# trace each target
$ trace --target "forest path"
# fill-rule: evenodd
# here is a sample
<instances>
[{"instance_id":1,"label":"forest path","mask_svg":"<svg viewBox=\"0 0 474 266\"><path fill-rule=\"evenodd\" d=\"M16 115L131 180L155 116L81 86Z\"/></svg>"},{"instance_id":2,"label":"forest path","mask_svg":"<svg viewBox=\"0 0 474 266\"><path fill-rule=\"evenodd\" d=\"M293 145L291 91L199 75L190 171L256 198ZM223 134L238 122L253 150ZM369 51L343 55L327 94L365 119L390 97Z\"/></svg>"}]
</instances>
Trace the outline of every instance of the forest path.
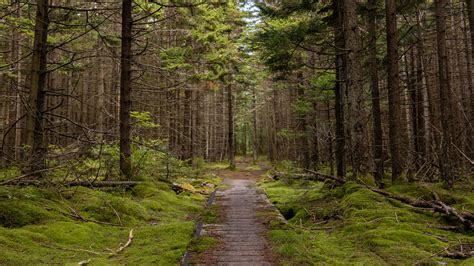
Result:
<instances>
[{"instance_id":1,"label":"forest path","mask_svg":"<svg viewBox=\"0 0 474 266\"><path fill-rule=\"evenodd\" d=\"M246 161L237 161L237 169L242 169L233 171L229 170L220 170L214 173L223 178L225 186L217 191L215 199L211 208L216 208L218 216L216 221L211 224L204 224L201 236L210 236L219 240L219 245L209 250L202 252L197 258L197 265L277 265L276 260L269 247L266 238L268 221L275 219L282 219L280 213L271 205L263 191L256 186L256 182L264 172L263 170L249 170Z\"/></svg>"}]
</instances>

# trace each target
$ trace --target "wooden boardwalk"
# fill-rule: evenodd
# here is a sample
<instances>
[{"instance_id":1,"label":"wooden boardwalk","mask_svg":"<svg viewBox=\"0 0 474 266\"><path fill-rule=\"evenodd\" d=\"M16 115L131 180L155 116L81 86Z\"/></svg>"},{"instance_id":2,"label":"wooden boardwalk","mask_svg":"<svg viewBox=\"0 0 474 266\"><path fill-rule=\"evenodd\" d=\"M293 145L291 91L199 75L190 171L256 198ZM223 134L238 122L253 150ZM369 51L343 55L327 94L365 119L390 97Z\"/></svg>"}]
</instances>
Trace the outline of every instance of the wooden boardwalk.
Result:
<instances>
[{"instance_id":1,"label":"wooden boardwalk","mask_svg":"<svg viewBox=\"0 0 474 266\"><path fill-rule=\"evenodd\" d=\"M256 265L278 265L274 256L273 256L266 239L267 229L266 225L269 219L282 219L281 215L269 202L265 194L255 186L255 181L247 179L232 179L228 178L223 181L227 185L227 189L222 189L217 191L214 203L218 207L220 216L217 224L204 224L202 229L201 236L210 236L220 240L220 245L201 254L196 254L193 259L194 265L240 265L245 266Z\"/></svg>"}]
</instances>

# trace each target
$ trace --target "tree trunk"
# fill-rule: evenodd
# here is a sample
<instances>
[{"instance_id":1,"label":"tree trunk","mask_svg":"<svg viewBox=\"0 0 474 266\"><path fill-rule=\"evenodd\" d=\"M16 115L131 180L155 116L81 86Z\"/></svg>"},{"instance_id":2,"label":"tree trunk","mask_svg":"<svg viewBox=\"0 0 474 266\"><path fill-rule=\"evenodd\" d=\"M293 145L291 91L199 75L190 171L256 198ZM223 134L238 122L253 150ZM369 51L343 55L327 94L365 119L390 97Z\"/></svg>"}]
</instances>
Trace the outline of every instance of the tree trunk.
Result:
<instances>
[{"instance_id":1,"label":"tree trunk","mask_svg":"<svg viewBox=\"0 0 474 266\"><path fill-rule=\"evenodd\" d=\"M389 112L389 129L391 161L392 179L394 181L398 180L403 170L402 159L400 152L401 146L401 142L400 131L401 127L400 118L400 96L399 79L398 56L398 40L397 25L396 2L395 0L385 0L386 6L386 16L387 38L388 68L387 67L388 77L388 90Z\"/></svg>"},{"instance_id":2,"label":"tree trunk","mask_svg":"<svg viewBox=\"0 0 474 266\"><path fill-rule=\"evenodd\" d=\"M373 160L375 168L374 171L374 176L377 183L380 184L382 180L384 173L383 148L383 137L380 101L378 68L379 66L377 58L377 43L376 25L377 21L376 16L376 0L370 0L369 5L370 5L368 26L369 38L369 43L368 47L369 51L369 67L371 83L372 109L373 120L372 124L373 136Z\"/></svg>"},{"instance_id":3,"label":"tree trunk","mask_svg":"<svg viewBox=\"0 0 474 266\"><path fill-rule=\"evenodd\" d=\"M234 170L235 166L235 140L234 131L233 102L233 98L232 85L230 82L227 86L227 96L228 118L228 140L227 138L228 144L228 152L229 168Z\"/></svg>"},{"instance_id":4,"label":"tree trunk","mask_svg":"<svg viewBox=\"0 0 474 266\"><path fill-rule=\"evenodd\" d=\"M469 25L471 45L471 58L467 58L468 70L468 74L467 76L469 81L470 95L470 99L468 103L470 108L469 109L469 117L474 118L474 83L473 79L474 59L474 0L466 0ZM470 125L468 127L468 136L469 156L474 156L474 136L473 132L472 121L470 121ZM465 45L466 53L469 54L467 42L467 38L466 37ZM464 29L465 38L466 36L466 30ZM463 19L464 27L465 25L465 19Z\"/></svg>"},{"instance_id":5,"label":"tree trunk","mask_svg":"<svg viewBox=\"0 0 474 266\"><path fill-rule=\"evenodd\" d=\"M15 122L16 120L15 129L15 142L14 146L15 154L15 161L18 163L22 155L21 152L21 127L22 121L20 121L22 116L22 100L21 89L22 77L23 77L21 68L22 68L21 60L15 64L16 83L14 90L16 94L15 111ZM14 43L13 45L15 53L14 60L18 60L22 56L21 37L19 30L14 30ZM20 1L17 1L15 7L17 9L16 16L18 19L21 18L21 5Z\"/></svg>"},{"instance_id":6,"label":"tree trunk","mask_svg":"<svg viewBox=\"0 0 474 266\"><path fill-rule=\"evenodd\" d=\"M49 20L48 13L49 7L48 0L38 0L35 23L35 29L32 60L31 68L32 70L31 76L29 98L27 110L26 135L27 144L30 146L29 171L34 172L45 168L45 157L46 149L44 145L44 135L43 114L45 101L45 97L47 70L47 43Z\"/></svg>"},{"instance_id":7,"label":"tree trunk","mask_svg":"<svg viewBox=\"0 0 474 266\"><path fill-rule=\"evenodd\" d=\"M183 118L184 130L183 139L184 137L183 145L181 149L182 151L181 158L185 160L193 159L192 158L192 148L193 144L191 140L192 140L192 116L191 112L192 96L192 92L190 88L185 88L184 91L184 106L183 111L184 113Z\"/></svg>"},{"instance_id":8,"label":"tree trunk","mask_svg":"<svg viewBox=\"0 0 474 266\"><path fill-rule=\"evenodd\" d=\"M343 27L342 19L343 13L341 9L341 0L333 0L334 7L337 14L336 17L335 36L336 56L335 60L336 70L335 97L335 108L336 130L336 147L335 151L336 163L336 174L338 178L345 178L345 137L344 114L344 87L346 62L343 49L345 44L343 35L341 30Z\"/></svg>"},{"instance_id":9,"label":"tree trunk","mask_svg":"<svg viewBox=\"0 0 474 266\"><path fill-rule=\"evenodd\" d=\"M353 139L351 142L353 146L351 148L353 155L352 165L353 177L355 177L361 173L364 162L364 138L365 124L364 119L365 115L364 110L364 97L362 71L362 65L361 54L362 50L361 39L357 18L357 0L344 0L343 17L345 24L344 30L345 34L345 48L348 52L347 72L348 80L347 90L349 93L349 100L352 104L351 105L352 120L350 125Z\"/></svg>"},{"instance_id":10,"label":"tree trunk","mask_svg":"<svg viewBox=\"0 0 474 266\"><path fill-rule=\"evenodd\" d=\"M120 101L120 169L123 176L129 179L132 177L131 152L131 120L130 116L131 108L131 67L132 53L131 49L132 43L132 0L123 0L122 11L122 29L121 52Z\"/></svg>"},{"instance_id":11,"label":"tree trunk","mask_svg":"<svg viewBox=\"0 0 474 266\"><path fill-rule=\"evenodd\" d=\"M257 99L256 90L255 86L253 86L252 93L252 106L253 110L252 110L253 136L252 142L253 146L253 159L254 163L257 161L258 157L258 149L257 130L257 109L256 111L257 105Z\"/></svg>"},{"instance_id":12,"label":"tree trunk","mask_svg":"<svg viewBox=\"0 0 474 266\"><path fill-rule=\"evenodd\" d=\"M97 90L98 88L97 97L97 101L98 107L97 105L98 113L98 124L99 138L98 138L100 142L104 141L105 131L105 118L104 116L106 108L105 103L105 69L104 71L105 66L104 61L101 57L100 52L102 51L101 46L102 39L101 41L100 39L97 48L97 59L98 69Z\"/></svg>"},{"instance_id":13,"label":"tree trunk","mask_svg":"<svg viewBox=\"0 0 474 266\"><path fill-rule=\"evenodd\" d=\"M449 185L452 185L453 180L452 163L449 152L452 139L450 134L452 117L452 111L450 107L450 90L446 44L446 32L445 9L447 4L447 0L436 0L435 4L436 10L437 45L439 80L439 93L440 103L441 119L442 129L441 127L442 140L439 161L441 176Z\"/></svg>"}]
</instances>

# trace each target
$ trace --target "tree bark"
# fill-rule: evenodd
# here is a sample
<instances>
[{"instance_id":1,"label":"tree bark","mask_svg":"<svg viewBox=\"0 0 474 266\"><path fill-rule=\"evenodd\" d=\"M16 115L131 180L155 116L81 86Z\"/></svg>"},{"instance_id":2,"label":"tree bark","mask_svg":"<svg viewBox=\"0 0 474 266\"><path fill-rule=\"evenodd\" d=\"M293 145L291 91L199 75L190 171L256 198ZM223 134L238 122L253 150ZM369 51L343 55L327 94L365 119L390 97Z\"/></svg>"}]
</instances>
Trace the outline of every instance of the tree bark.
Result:
<instances>
[{"instance_id":1,"label":"tree bark","mask_svg":"<svg viewBox=\"0 0 474 266\"><path fill-rule=\"evenodd\" d=\"M357 0L344 0L343 14L345 37L345 48L348 52L347 71L348 81L347 90L349 93L349 101L351 101L351 106L352 120L350 125L352 133L352 144L351 151L353 155L352 165L353 177L355 177L361 173L364 162L365 147L363 143L365 127L364 116L365 118L364 107L364 98L361 56L362 49L360 32L357 19Z\"/></svg>"},{"instance_id":2,"label":"tree bark","mask_svg":"<svg viewBox=\"0 0 474 266\"><path fill-rule=\"evenodd\" d=\"M27 143L30 147L29 166L29 171L34 172L45 168L45 157L46 149L44 146L44 136L43 113L44 109L47 71L47 43L49 20L48 14L49 8L48 0L38 0L35 23L35 28L31 72L29 99L27 109L26 136Z\"/></svg>"},{"instance_id":3,"label":"tree bark","mask_svg":"<svg viewBox=\"0 0 474 266\"><path fill-rule=\"evenodd\" d=\"M229 80L229 84L227 86L227 96L228 118L228 133L228 152L229 168L234 170L235 166L235 146L234 125L234 119L233 102L233 98L232 85Z\"/></svg>"},{"instance_id":4,"label":"tree bark","mask_svg":"<svg viewBox=\"0 0 474 266\"><path fill-rule=\"evenodd\" d=\"M435 4L436 10L437 45L439 80L439 93L440 103L441 119L442 131L441 129L442 138L441 149L439 159L441 177L451 186L453 181L452 163L450 155L450 146L452 141L452 137L450 133L452 122L452 111L450 107L450 90L446 44L446 28L445 9L447 4L447 0L436 0Z\"/></svg>"},{"instance_id":5,"label":"tree bark","mask_svg":"<svg viewBox=\"0 0 474 266\"><path fill-rule=\"evenodd\" d=\"M336 164L336 174L338 178L345 178L345 136L344 113L344 91L346 75L345 77L346 62L343 49L345 44L344 37L342 33L343 23L342 16L343 16L341 0L333 0L333 2L336 14L335 37L336 57L335 56L336 76L336 81L334 89L335 91L335 108L336 130L336 146L335 150Z\"/></svg>"},{"instance_id":6,"label":"tree bark","mask_svg":"<svg viewBox=\"0 0 474 266\"><path fill-rule=\"evenodd\" d=\"M130 116L131 108L131 67L132 53L131 49L132 43L132 0L123 0L122 11L122 33L121 48L120 93L120 169L123 176L129 179L132 177L131 152L131 120Z\"/></svg>"},{"instance_id":7,"label":"tree bark","mask_svg":"<svg viewBox=\"0 0 474 266\"><path fill-rule=\"evenodd\" d=\"M470 99L468 103L469 105L469 117L474 118L474 81L473 77L474 61L474 0L466 0L469 25L470 36L471 44L471 58L467 58L467 63L468 67L467 71L467 75L469 83L470 95ZM468 136L469 156L474 156L474 136L473 132L472 121L470 121L468 128ZM466 37L465 45L466 53L469 54L468 50L467 39ZM464 33L467 38L466 29L464 29ZM465 19L463 19L464 27L465 25Z\"/></svg>"},{"instance_id":8,"label":"tree bark","mask_svg":"<svg viewBox=\"0 0 474 266\"><path fill-rule=\"evenodd\" d=\"M379 66L377 58L377 43L376 25L377 21L376 16L376 0L369 0L370 9L368 15L369 19L368 23L369 41L368 50L369 48L369 63L371 84L372 110L373 120L372 124L373 136L373 160L375 168L374 169L374 175L376 183L380 184L382 180L384 173L383 148L383 137L380 101L378 68Z\"/></svg>"},{"instance_id":9,"label":"tree bark","mask_svg":"<svg viewBox=\"0 0 474 266\"><path fill-rule=\"evenodd\" d=\"M394 181L398 180L402 172L403 168L401 153L401 142L400 131L401 127L400 118L400 96L399 79L398 56L398 40L397 25L396 0L385 0L386 8L387 45L388 61L388 66L387 70L388 74L388 90L389 112L389 141L391 157L392 180Z\"/></svg>"},{"instance_id":10,"label":"tree bark","mask_svg":"<svg viewBox=\"0 0 474 266\"><path fill-rule=\"evenodd\" d=\"M253 125L252 129L253 135L252 141L253 147L253 159L254 163L257 161L258 157L258 149L257 130L257 109L256 111L257 105L257 98L255 85L252 90L252 109L253 107L252 114L252 121Z\"/></svg>"}]
</instances>

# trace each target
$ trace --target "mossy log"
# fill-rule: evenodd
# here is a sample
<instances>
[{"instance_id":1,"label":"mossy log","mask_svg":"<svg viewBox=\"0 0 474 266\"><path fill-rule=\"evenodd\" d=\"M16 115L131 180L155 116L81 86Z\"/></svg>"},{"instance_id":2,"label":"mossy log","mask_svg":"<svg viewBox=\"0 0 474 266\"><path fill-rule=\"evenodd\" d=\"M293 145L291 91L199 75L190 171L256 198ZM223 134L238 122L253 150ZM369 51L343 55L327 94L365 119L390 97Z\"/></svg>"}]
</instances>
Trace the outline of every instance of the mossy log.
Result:
<instances>
[{"instance_id":1,"label":"mossy log","mask_svg":"<svg viewBox=\"0 0 474 266\"><path fill-rule=\"evenodd\" d=\"M409 197L388 192L384 190L368 186L365 186L370 190L387 197L397 200L414 207L425 208L432 209L433 211L447 215L449 217L453 218L465 226L467 229L474 230L474 214L470 212L457 210L438 199L434 200L426 201L428 200L414 199Z\"/></svg>"},{"instance_id":2,"label":"mossy log","mask_svg":"<svg viewBox=\"0 0 474 266\"><path fill-rule=\"evenodd\" d=\"M72 181L74 182L70 182L63 184L66 186L74 186L95 187L120 187L118 186L125 187L130 187L135 186L142 183L141 181L94 181L96 182L88 181Z\"/></svg>"},{"instance_id":3,"label":"mossy log","mask_svg":"<svg viewBox=\"0 0 474 266\"><path fill-rule=\"evenodd\" d=\"M307 174L287 174L279 172L273 173L272 178L276 180L280 179L282 177L286 176L290 176L295 179L303 179L315 181L323 181L323 182L329 179L338 182L336 183L344 184L345 180L344 179L329 175L318 172L311 170L306 170L308 169L304 170L308 172Z\"/></svg>"},{"instance_id":4,"label":"mossy log","mask_svg":"<svg viewBox=\"0 0 474 266\"><path fill-rule=\"evenodd\" d=\"M391 193L387 191L367 185L368 184L362 184L367 188L372 191L384 196L397 200L414 207L422 208L426 209L430 209L434 211L445 215L453 219L462 224L469 230L474 230L474 213L467 211L461 211L454 208L450 206L443 202L435 195L436 200L428 200L414 199L407 196ZM312 170L304 169L309 174L291 174L292 177L297 178L302 178L310 180L320 181L324 181L328 179L335 181L341 184L345 184L346 180L338 177L320 173ZM277 173L272 176L276 179L280 177L285 176L285 174L281 173Z\"/></svg>"},{"instance_id":5,"label":"mossy log","mask_svg":"<svg viewBox=\"0 0 474 266\"><path fill-rule=\"evenodd\" d=\"M17 180L13 182L3 183L0 184L1 185L23 186L27 186L31 185L35 186L46 185L54 185L75 186L80 186L92 188L105 187L132 187L142 183L141 181L74 181L70 182L58 183L51 182L34 179L30 179L26 180Z\"/></svg>"}]
</instances>

